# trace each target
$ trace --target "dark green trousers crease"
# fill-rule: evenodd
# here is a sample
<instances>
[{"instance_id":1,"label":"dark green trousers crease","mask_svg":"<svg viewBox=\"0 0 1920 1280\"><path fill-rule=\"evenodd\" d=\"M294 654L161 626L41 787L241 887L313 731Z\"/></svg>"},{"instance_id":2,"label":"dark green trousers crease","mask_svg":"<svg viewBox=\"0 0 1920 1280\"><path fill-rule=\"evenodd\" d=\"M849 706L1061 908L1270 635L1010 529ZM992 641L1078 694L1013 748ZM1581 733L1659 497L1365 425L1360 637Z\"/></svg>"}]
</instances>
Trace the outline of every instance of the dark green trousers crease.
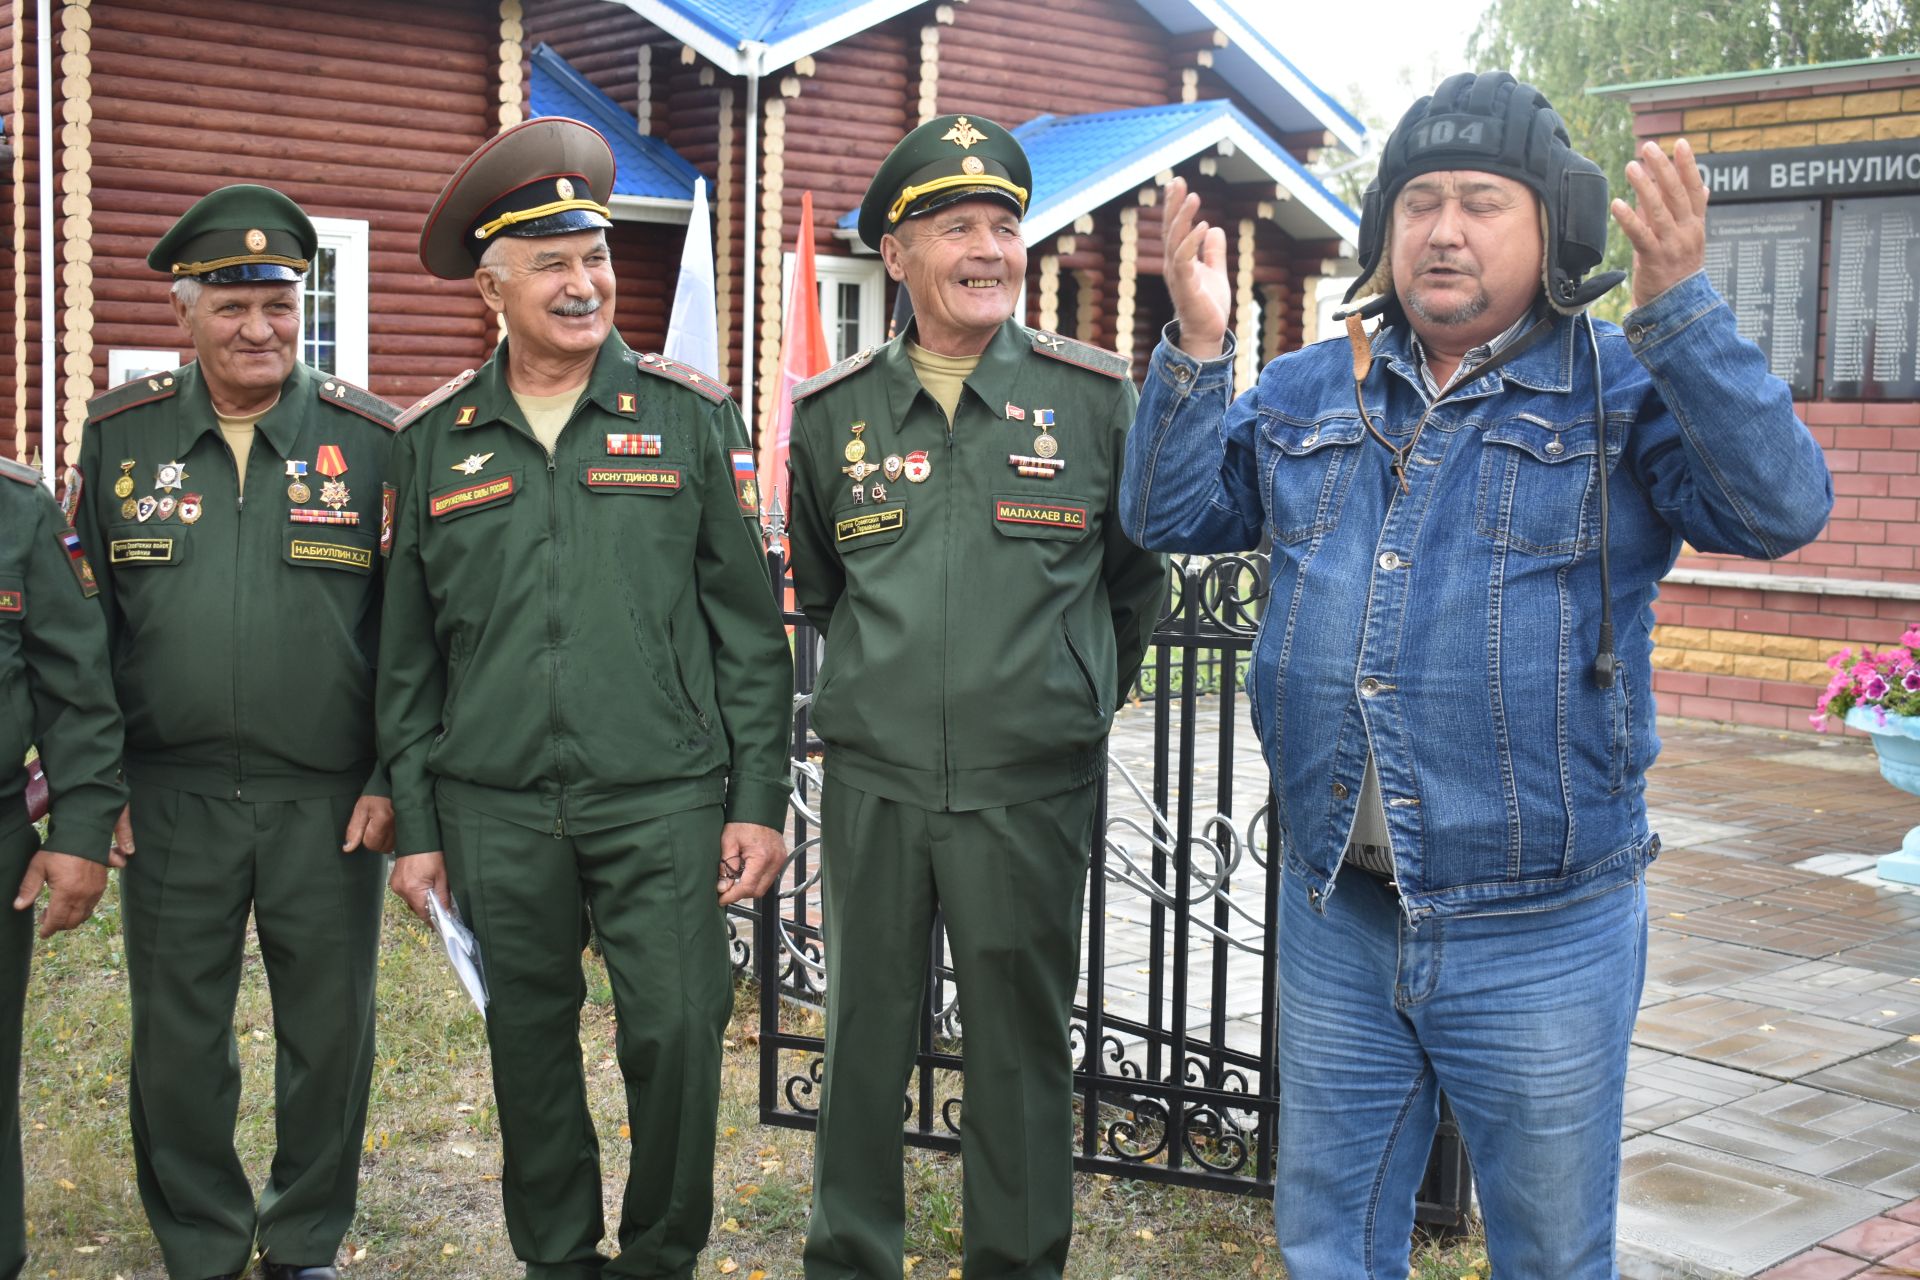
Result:
<instances>
[{"instance_id":1,"label":"dark green trousers crease","mask_svg":"<svg viewBox=\"0 0 1920 1280\"><path fill-rule=\"evenodd\" d=\"M13 911L11 899L39 845L36 831L29 824L0 838L0 883L7 897L0 908L0 1026L0 1280L12 1280L21 1275L26 1258L19 1094L23 1020L38 910Z\"/></svg>"},{"instance_id":2,"label":"dark green trousers crease","mask_svg":"<svg viewBox=\"0 0 1920 1280\"><path fill-rule=\"evenodd\" d=\"M365 851L342 855L340 845L356 796L259 803L229 801L135 783L131 796L136 853L120 875L132 1009L131 1119L138 1189L170 1274L187 1280L240 1271L256 1245L277 1261L303 1265L330 1264L353 1217L374 1049L374 995L386 859ZM272 1003L275 1040L275 1155L258 1202L232 1142L242 1082L233 1026L249 914L255 922Z\"/></svg>"},{"instance_id":3,"label":"dark green trousers crease","mask_svg":"<svg viewBox=\"0 0 1920 1280\"><path fill-rule=\"evenodd\" d=\"M1073 1213L1070 1011L1078 976L1082 910L1097 786L1014 806L963 812L931 811L887 800L835 782L829 767L822 812L822 855L828 982L825 1082L816 1146L813 1208L804 1258L806 1280L899 1280L903 1273L904 1210L902 1101L916 1049L935 908L943 912L964 1040L964 1275L967 1280L1059 1280L1069 1251Z\"/></svg>"},{"instance_id":4,"label":"dark green trousers crease","mask_svg":"<svg viewBox=\"0 0 1920 1280\"><path fill-rule=\"evenodd\" d=\"M722 810L708 806L588 834L560 838L469 810L441 796L438 809L455 903L477 937L489 990L488 1032L504 1155L503 1200L509 1239L529 1278L556 1280L595 1277L690 1278L708 1235L713 1209L712 1178L723 1038L732 1004L731 970L716 889ZM619 1256L607 1260L597 1248L605 1232L599 1150L582 1069L579 1015L587 992L581 959L590 924L605 960L617 1018L616 1053L625 1088L632 1157L617 1234Z\"/></svg>"}]
</instances>

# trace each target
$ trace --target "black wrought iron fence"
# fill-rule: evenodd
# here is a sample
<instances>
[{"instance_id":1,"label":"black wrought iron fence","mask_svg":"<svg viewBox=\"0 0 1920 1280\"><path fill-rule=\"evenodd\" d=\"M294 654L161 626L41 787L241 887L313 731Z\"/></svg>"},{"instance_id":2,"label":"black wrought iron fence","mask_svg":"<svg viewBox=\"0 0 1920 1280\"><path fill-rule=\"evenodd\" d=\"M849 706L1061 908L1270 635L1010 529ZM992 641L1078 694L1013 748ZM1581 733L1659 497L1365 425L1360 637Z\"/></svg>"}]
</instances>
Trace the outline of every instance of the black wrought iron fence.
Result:
<instances>
[{"instance_id":1,"label":"black wrought iron fence","mask_svg":"<svg viewBox=\"0 0 1920 1280\"><path fill-rule=\"evenodd\" d=\"M1072 1021L1079 1168L1250 1195L1272 1194L1277 1113L1277 938L1280 838L1267 775L1246 725L1240 694L1268 584L1264 555L1176 559L1166 608L1131 701L1117 719L1090 863L1081 993ZM789 611L796 663L790 858L774 893L755 907L734 909L733 964L760 984L760 1107L763 1123L806 1129L816 1125L825 1051L817 1013L827 994L819 889L818 801L830 759L809 728L809 707L822 641L802 614ZM936 1149L959 1150L963 1048L954 975L936 929L914 1069L903 1104L908 1142ZM1465 1224L1470 1185L1466 1155L1450 1116L1444 1115L1417 1206L1420 1221L1445 1228ZM776 554L770 564L785 595L785 567Z\"/></svg>"}]
</instances>

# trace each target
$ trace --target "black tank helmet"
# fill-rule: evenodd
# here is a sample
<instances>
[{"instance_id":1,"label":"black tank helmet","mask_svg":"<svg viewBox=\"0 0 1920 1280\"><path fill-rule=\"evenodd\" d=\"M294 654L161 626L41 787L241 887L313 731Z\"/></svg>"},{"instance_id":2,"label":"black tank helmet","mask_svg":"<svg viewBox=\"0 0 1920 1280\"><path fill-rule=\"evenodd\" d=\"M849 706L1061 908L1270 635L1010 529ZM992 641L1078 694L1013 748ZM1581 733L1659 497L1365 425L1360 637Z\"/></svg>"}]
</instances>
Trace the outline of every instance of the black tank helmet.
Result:
<instances>
[{"instance_id":1,"label":"black tank helmet","mask_svg":"<svg viewBox=\"0 0 1920 1280\"><path fill-rule=\"evenodd\" d=\"M1544 283L1548 303L1563 314L1577 313L1624 280L1624 273L1610 271L1583 283L1581 278L1601 262L1606 246L1609 186L1599 166L1573 149L1565 123L1541 92L1504 71L1454 74L1407 111L1386 142L1375 177L1364 196L1358 251L1360 275L1344 300L1375 295L1363 308L1365 313L1397 312L1388 249L1388 230L1394 200L1407 181L1421 174L1452 169L1491 172L1526 185L1538 195L1546 219Z\"/></svg>"}]
</instances>

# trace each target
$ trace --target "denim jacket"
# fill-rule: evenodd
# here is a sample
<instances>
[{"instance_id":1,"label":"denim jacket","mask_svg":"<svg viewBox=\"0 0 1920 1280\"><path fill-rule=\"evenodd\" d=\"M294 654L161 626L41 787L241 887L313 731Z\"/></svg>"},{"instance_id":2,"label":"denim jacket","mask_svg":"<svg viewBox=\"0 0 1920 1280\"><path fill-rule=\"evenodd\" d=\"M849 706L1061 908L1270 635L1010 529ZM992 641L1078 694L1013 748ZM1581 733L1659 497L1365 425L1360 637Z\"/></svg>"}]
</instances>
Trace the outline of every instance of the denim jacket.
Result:
<instances>
[{"instance_id":1,"label":"denim jacket","mask_svg":"<svg viewBox=\"0 0 1920 1280\"><path fill-rule=\"evenodd\" d=\"M1343 337L1274 359L1252 390L1234 400L1231 353L1199 363L1164 340L1156 350L1128 445L1120 505L1126 533L1148 549L1220 553L1271 542L1271 581L1248 679L1253 721L1279 796L1286 868L1322 910L1345 853L1369 751L1376 763L1401 894L1409 918L1545 909L1632 881L1658 849L1645 819L1644 774L1658 751L1651 683L1652 600L1685 541L1697 550L1776 558L1817 537L1833 504L1822 450L1794 414L1790 396L1701 273L1678 284L1616 325L1595 324L1604 379L1605 433L1598 431L1588 321L1556 317L1546 337L1491 372L1469 375L1433 405L1401 484L1357 411L1350 349ZM1403 446L1430 403L1405 326L1380 331L1363 399L1377 428ZM1618 676L1605 688L1593 676L1601 610L1596 456L1603 433L1611 491L1609 540Z\"/></svg>"}]
</instances>

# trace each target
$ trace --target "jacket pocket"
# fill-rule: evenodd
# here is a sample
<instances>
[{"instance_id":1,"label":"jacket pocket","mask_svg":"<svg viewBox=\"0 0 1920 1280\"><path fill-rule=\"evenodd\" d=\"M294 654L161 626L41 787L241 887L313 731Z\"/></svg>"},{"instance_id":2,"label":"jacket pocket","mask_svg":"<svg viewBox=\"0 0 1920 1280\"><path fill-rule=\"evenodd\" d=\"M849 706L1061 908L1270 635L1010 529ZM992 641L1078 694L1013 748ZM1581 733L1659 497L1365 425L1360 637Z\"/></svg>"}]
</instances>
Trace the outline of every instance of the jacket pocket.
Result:
<instances>
[{"instance_id":1,"label":"jacket pocket","mask_svg":"<svg viewBox=\"0 0 1920 1280\"><path fill-rule=\"evenodd\" d=\"M1355 415L1304 422L1263 409L1258 422L1258 452L1274 536L1280 543L1300 543L1332 531L1337 525L1346 486L1350 483L1361 450L1366 447L1364 426Z\"/></svg>"},{"instance_id":2,"label":"jacket pocket","mask_svg":"<svg viewBox=\"0 0 1920 1280\"><path fill-rule=\"evenodd\" d=\"M1072 632L1063 619L1062 632L1067 650L1081 677L1096 715L1104 717L1105 713L1099 683L1095 678L1088 662L1079 645L1074 638Z\"/></svg>"},{"instance_id":3,"label":"jacket pocket","mask_svg":"<svg viewBox=\"0 0 1920 1280\"><path fill-rule=\"evenodd\" d=\"M1595 484L1596 431L1590 418L1566 426L1523 414L1485 429L1477 499L1476 529L1480 536L1530 556L1569 556L1592 549L1596 538L1595 522L1590 519L1589 493Z\"/></svg>"},{"instance_id":4,"label":"jacket pocket","mask_svg":"<svg viewBox=\"0 0 1920 1280\"><path fill-rule=\"evenodd\" d=\"M328 529L321 533L303 527L287 530L284 558L290 565L336 569L364 576L372 572L377 556L377 540L375 536L341 529Z\"/></svg>"},{"instance_id":5,"label":"jacket pocket","mask_svg":"<svg viewBox=\"0 0 1920 1280\"><path fill-rule=\"evenodd\" d=\"M1633 733L1632 698L1628 671L1623 663L1616 668L1615 679L1608 692L1611 700L1611 743L1609 778L1610 793L1618 795L1633 772Z\"/></svg>"},{"instance_id":6,"label":"jacket pocket","mask_svg":"<svg viewBox=\"0 0 1920 1280\"><path fill-rule=\"evenodd\" d=\"M904 505L895 504L868 508L847 507L834 513L833 528L836 549L843 554L858 550L890 544L902 538L907 526L907 512Z\"/></svg>"}]
</instances>

